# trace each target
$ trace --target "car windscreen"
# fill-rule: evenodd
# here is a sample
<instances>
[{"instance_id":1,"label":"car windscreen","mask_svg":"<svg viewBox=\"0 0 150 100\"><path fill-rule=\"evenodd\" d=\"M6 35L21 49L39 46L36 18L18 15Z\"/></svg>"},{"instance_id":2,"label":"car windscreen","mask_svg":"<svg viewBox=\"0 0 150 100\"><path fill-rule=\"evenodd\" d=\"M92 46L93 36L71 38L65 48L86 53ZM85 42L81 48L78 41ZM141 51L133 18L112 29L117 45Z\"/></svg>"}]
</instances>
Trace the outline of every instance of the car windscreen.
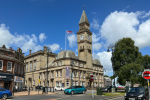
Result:
<instances>
[{"instance_id":1,"label":"car windscreen","mask_svg":"<svg viewBox=\"0 0 150 100\"><path fill-rule=\"evenodd\" d=\"M57 88L60 88L60 86L57 86Z\"/></svg>"},{"instance_id":2,"label":"car windscreen","mask_svg":"<svg viewBox=\"0 0 150 100\"><path fill-rule=\"evenodd\" d=\"M72 87L67 88L69 89L77 88L74 86Z\"/></svg>"},{"instance_id":3,"label":"car windscreen","mask_svg":"<svg viewBox=\"0 0 150 100\"><path fill-rule=\"evenodd\" d=\"M131 88L128 92L141 93L142 93L146 90L145 89L144 87L135 87Z\"/></svg>"}]
</instances>

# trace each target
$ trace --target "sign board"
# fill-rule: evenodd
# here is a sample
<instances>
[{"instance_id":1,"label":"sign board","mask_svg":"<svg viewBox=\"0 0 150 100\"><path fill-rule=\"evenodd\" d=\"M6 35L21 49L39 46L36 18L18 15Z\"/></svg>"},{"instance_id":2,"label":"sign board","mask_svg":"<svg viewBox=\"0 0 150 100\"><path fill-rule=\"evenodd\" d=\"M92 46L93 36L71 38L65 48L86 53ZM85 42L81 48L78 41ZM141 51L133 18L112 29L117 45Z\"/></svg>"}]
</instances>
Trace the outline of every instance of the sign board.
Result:
<instances>
[{"instance_id":1,"label":"sign board","mask_svg":"<svg viewBox=\"0 0 150 100\"><path fill-rule=\"evenodd\" d=\"M6 76L0 76L0 78L6 78Z\"/></svg>"},{"instance_id":2,"label":"sign board","mask_svg":"<svg viewBox=\"0 0 150 100\"><path fill-rule=\"evenodd\" d=\"M91 81L94 81L94 75L91 75L90 77Z\"/></svg>"},{"instance_id":3,"label":"sign board","mask_svg":"<svg viewBox=\"0 0 150 100\"><path fill-rule=\"evenodd\" d=\"M40 80L39 78L39 82L40 84Z\"/></svg>"},{"instance_id":4,"label":"sign board","mask_svg":"<svg viewBox=\"0 0 150 100\"><path fill-rule=\"evenodd\" d=\"M150 79L150 70L146 70L142 73L142 77L145 79L148 80Z\"/></svg>"},{"instance_id":5,"label":"sign board","mask_svg":"<svg viewBox=\"0 0 150 100\"><path fill-rule=\"evenodd\" d=\"M24 78L16 76L14 76L14 81L17 82L23 82Z\"/></svg>"}]
</instances>

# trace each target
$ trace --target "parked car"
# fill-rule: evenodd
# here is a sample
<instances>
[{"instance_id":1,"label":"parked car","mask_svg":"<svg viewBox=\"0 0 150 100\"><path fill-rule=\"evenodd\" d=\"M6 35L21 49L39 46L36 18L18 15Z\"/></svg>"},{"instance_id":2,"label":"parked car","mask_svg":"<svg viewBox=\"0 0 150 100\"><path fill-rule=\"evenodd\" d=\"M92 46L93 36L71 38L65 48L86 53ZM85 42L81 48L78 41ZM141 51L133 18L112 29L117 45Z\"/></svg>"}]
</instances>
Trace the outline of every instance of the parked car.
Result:
<instances>
[{"instance_id":1,"label":"parked car","mask_svg":"<svg viewBox=\"0 0 150 100\"><path fill-rule=\"evenodd\" d=\"M111 92L112 86L108 86L104 88L103 87L103 92ZM117 88L115 86L115 91L117 91Z\"/></svg>"},{"instance_id":2,"label":"parked car","mask_svg":"<svg viewBox=\"0 0 150 100\"><path fill-rule=\"evenodd\" d=\"M36 86L36 89L42 90L43 88L43 86Z\"/></svg>"},{"instance_id":3,"label":"parked car","mask_svg":"<svg viewBox=\"0 0 150 100\"><path fill-rule=\"evenodd\" d=\"M60 91L65 90L65 88L61 86L57 86L53 89L58 90L62 90Z\"/></svg>"},{"instance_id":4,"label":"parked car","mask_svg":"<svg viewBox=\"0 0 150 100\"><path fill-rule=\"evenodd\" d=\"M84 93L88 90L84 88L86 87L82 86L71 86L73 87L69 87L68 89L65 89L64 93L67 94L72 94L79 93L86 94Z\"/></svg>"},{"instance_id":5,"label":"parked car","mask_svg":"<svg viewBox=\"0 0 150 100\"><path fill-rule=\"evenodd\" d=\"M148 88L142 87L135 87L131 88L126 94L125 93L124 100L149 100L148 96L149 98L149 95Z\"/></svg>"},{"instance_id":6,"label":"parked car","mask_svg":"<svg viewBox=\"0 0 150 100\"><path fill-rule=\"evenodd\" d=\"M0 87L0 97L1 99L5 99L11 96L12 96L12 91L10 90L5 89Z\"/></svg>"}]
</instances>

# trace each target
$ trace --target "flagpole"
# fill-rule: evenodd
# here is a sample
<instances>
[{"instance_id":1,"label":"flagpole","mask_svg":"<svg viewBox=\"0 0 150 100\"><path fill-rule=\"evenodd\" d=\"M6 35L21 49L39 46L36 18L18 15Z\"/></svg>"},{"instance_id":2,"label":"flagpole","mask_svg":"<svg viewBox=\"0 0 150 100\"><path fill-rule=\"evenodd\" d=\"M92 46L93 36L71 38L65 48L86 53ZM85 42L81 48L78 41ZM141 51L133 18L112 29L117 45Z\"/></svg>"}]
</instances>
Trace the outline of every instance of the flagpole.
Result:
<instances>
[{"instance_id":1,"label":"flagpole","mask_svg":"<svg viewBox=\"0 0 150 100\"><path fill-rule=\"evenodd\" d=\"M66 29L65 36L65 52L66 50L66 37L67 31Z\"/></svg>"}]
</instances>

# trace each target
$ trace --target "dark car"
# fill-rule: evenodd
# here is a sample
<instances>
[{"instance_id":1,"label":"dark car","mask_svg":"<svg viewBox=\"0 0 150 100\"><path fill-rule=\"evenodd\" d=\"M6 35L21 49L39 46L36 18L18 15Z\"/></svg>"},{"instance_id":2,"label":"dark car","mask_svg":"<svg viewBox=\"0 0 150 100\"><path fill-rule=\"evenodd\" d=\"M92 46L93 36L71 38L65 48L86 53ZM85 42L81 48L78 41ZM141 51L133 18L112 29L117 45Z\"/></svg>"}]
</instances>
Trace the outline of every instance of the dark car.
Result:
<instances>
[{"instance_id":1,"label":"dark car","mask_svg":"<svg viewBox=\"0 0 150 100\"><path fill-rule=\"evenodd\" d=\"M8 99L6 98L12 96L12 94L11 90L8 90L0 87L0 98L4 99Z\"/></svg>"},{"instance_id":2,"label":"dark car","mask_svg":"<svg viewBox=\"0 0 150 100\"><path fill-rule=\"evenodd\" d=\"M86 90L84 86L71 86L73 87L69 87L68 89L65 89L64 93L67 94L71 94L80 93L84 94L87 90L87 88Z\"/></svg>"},{"instance_id":3,"label":"dark car","mask_svg":"<svg viewBox=\"0 0 150 100\"><path fill-rule=\"evenodd\" d=\"M111 90L113 86L108 86L104 88L103 87L103 92L111 92ZM117 91L117 88L115 86L115 91Z\"/></svg>"},{"instance_id":4,"label":"dark car","mask_svg":"<svg viewBox=\"0 0 150 100\"><path fill-rule=\"evenodd\" d=\"M135 87L131 88L126 94L125 93L124 100L148 100L149 92L148 93L148 88L142 87Z\"/></svg>"},{"instance_id":5,"label":"dark car","mask_svg":"<svg viewBox=\"0 0 150 100\"><path fill-rule=\"evenodd\" d=\"M36 86L36 89L42 90L43 88L43 86Z\"/></svg>"}]
</instances>

